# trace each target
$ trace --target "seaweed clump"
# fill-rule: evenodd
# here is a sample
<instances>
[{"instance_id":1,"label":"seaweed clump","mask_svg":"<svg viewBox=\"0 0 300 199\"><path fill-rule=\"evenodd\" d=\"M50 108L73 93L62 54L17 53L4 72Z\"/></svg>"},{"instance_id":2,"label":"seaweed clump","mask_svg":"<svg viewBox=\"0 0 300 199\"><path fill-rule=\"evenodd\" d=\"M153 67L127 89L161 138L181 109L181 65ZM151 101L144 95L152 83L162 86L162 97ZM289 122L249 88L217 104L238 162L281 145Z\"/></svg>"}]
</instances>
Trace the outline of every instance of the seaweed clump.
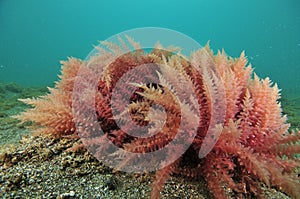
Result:
<instances>
[{"instance_id":1,"label":"seaweed clump","mask_svg":"<svg viewBox=\"0 0 300 199\"><path fill-rule=\"evenodd\" d=\"M16 117L24 122L33 121L33 130L39 134L50 134L57 137L70 136L78 137L78 133L83 135L87 132L93 134L97 133L96 127L100 124L104 134L97 137L85 137L85 146L91 146L97 150L103 142L103 138L107 138L115 145L124 150L138 154L142 154L155 151L164 147L174 138L179 128L179 124L183 126L185 136L189 137L194 125L192 118L197 118L198 125L195 136L190 146L180 157L170 164L157 170L155 179L152 185L151 198L159 198L165 183L172 174L178 174L197 179L204 178L211 193L217 198L226 198L228 194L225 188L229 188L237 196L261 196L260 184L263 183L269 187L276 187L294 198L300 198L299 179L295 171L299 165L299 160L296 155L300 153L300 134L298 130L289 131L289 125L286 121L286 116L282 115L279 90L268 78L262 79L255 75L244 54L235 59L227 56L224 51L214 55L208 45L204 48L192 53L190 57L183 59L176 49L158 47L150 52L144 52L137 42L128 40L134 48L134 52L124 53L127 47L104 43L110 50L98 48L99 53L86 62L73 58L63 62L61 80L57 82L54 88L49 88L50 93L36 99L25 99L21 101L33 106ZM150 132L158 130L156 135L144 138L138 138L127 134L124 129L130 130L126 123L129 118L121 118L124 112L123 101L112 105L112 93L120 78L129 71L146 64L154 64L160 83L146 84L137 83L152 72L146 69L133 74L133 85L135 89L126 110L137 125L144 126L151 125ZM159 105L166 110L166 122L159 126L161 119L155 113L151 113L158 117L158 121L151 120L148 116L150 108L155 104ZM219 139L212 136L206 140L206 135L210 128L216 115L220 110L225 112L224 125L215 125L211 131L215 133L219 132ZM181 92L185 93L186 88L193 90L196 98L180 101L176 96L175 88L182 88ZM204 157L198 158L199 151L204 143L214 143L213 149ZM78 97L74 91L74 84L80 70L82 75L79 84L84 92ZM75 113L81 122L76 126L72 109L75 104L80 109ZM86 99L94 95L95 102L90 103L81 103L73 99ZM131 161L134 165L135 156L117 167L122 168ZM225 96L226 107L219 106L218 101ZM98 79L96 86L89 89L86 85L92 84L93 79ZM88 114L96 110L96 121L92 120ZM178 152L183 147L182 143L178 143L173 150ZM189 80L192 86L183 84L182 76ZM116 119L125 124L123 130L118 126ZM99 77L94 75L96 70L102 71L103 76ZM180 119L183 115L191 118L182 123ZM127 92L128 85L124 85L120 91ZM194 105L195 101L199 105L197 111ZM118 116L114 118L113 107L115 111ZM122 156L122 152L114 154ZM145 160L144 165L150 164ZM97 154L101 156L101 149Z\"/></svg>"}]
</instances>

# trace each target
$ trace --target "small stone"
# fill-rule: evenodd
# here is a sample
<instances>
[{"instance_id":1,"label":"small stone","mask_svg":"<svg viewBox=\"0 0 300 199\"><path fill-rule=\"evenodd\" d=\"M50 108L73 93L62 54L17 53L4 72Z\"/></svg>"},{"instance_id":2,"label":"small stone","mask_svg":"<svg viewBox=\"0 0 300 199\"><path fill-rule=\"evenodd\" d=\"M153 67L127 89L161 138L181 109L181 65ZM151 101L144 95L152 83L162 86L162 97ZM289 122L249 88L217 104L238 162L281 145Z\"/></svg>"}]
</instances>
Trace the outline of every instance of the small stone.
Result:
<instances>
[{"instance_id":1,"label":"small stone","mask_svg":"<svg viewBox=\"0 0 300 199\"><path fill-rule=\"evenodd\" d=\"M0 154L0 162L5 162L6 156L7 158L7 154L8 153L4 152Z\"/></svg>"},{"instance_id":2,"label":"small stone","mask_svg":"<svg viewBox=\"0 0 300 199\"><path fill-rule=\"evenodd\" d=\"M72 191L65 193L61 194L56 198L58 199L68 199L76 197L75 196L75 192L73 191Z\"/></svg>"},{"instance_id":3,"label":"small stone","mask_svg":"<svg viewBox=\"0 0 300 199\"><path fill-rule=\"evenodd\" d=\"M16 163L18 160L19 159L15 156L16 157L13 157L11 161L12 163Z\"/></svg>"},{"instance_id":4,"label":"small stone","mask_svg":"<svg viewBox=\"0 0 300 199\"><path fill-rule=\"evenodd\" d=\"M75 192L74 191L70 191L69 194L69 196L74 197L75 196Z\"/></svg>"}]
</instances>

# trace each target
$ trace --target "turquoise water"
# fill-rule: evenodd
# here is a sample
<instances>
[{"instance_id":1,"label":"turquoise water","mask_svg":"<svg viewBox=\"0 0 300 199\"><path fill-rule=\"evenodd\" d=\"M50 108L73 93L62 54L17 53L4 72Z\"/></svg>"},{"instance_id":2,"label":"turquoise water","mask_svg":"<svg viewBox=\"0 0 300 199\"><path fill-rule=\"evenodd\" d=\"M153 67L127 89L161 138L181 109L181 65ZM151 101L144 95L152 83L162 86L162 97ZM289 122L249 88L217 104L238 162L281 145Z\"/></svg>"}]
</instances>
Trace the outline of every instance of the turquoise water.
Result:
<instances>
[{"instance_id":1,"label":"turquoise water","mask_svg":"<svg viewBox=\"0 0 300 199\"><path fill-rule=\"evenodd\" d=\"M113 35L129 29L148 26L154 26L168 28L179 31L193 38L203 45L209 40L214 51L224 48L229 56L238 56L242 50L245 50L249 60L255 68L255 72L261 77L268 76L283 89L300 89L300 0L294 0L254 0L250 1L230 0L207 1L195 0L180 1L154 0L149 1L137 0L112 0L108 1L92 0L51 0L46 1L36 0L0 0L0 81L15 82L24 85L51 85L57 78L60 68L59 60L63 60L70 56L84 58L92 50L92 46L97 44L97 40L104 40Z\"/></svg>"}]
</instances>

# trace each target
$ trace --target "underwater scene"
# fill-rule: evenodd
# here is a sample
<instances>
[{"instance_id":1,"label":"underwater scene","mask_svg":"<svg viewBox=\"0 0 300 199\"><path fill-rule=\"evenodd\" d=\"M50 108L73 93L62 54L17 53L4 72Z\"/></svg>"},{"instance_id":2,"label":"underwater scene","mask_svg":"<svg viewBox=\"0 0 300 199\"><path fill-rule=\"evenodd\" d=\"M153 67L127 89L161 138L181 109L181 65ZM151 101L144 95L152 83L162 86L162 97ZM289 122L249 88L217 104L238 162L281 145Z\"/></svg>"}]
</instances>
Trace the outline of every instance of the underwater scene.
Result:
<instances>
[{"instance_id":1,"label":"underwater scene","mask_svg":"<svg viewBox=\"0 0 300 199\"><path fill-rule=\"evenodd\" d=\"M300 198L300 2L296 0L237 1L205 0L172 1L160 0L114 0L110 1L84 0L45 1L33 0L1 0L0 8L0 198L55 198L59 199L84 198L149 198L153 199L166 198Z\"/></svg>"}]
</instances>

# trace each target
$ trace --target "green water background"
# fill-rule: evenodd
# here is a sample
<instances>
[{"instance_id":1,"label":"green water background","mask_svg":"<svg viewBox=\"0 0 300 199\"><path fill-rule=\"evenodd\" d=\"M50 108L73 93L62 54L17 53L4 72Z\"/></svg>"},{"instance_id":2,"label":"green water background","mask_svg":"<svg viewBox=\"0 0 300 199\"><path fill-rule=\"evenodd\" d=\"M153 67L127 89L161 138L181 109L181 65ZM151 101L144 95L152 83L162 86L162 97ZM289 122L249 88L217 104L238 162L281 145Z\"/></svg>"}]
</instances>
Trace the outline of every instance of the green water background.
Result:
<instances>
[{"instance_id":1,"label":"green water background","mask_svg":"<svg viewBox=\"0 0 300 199\"><path fill-rule=\"evenodd\" d=\"M179 31L193 38L203 46L209 40L214 51L224 48L228 55L236 57L244 50L256 72L262 78L268 76L283 89L292 90L294 94L300 96L300 92L294 93L300 90L300 0L253 0L249 1L239 0L175 0L171 1L159 0L78 0L0 0L0 81L14 82L27 86L42 86L51 85L57 78L60 68L59 60L64 60L69 56L78 57L84 59L91 50L93 45L97 45L98 40L104 40L113 35L129 29L148 26L163 27Z\"/></svg>"}]
</instances>

